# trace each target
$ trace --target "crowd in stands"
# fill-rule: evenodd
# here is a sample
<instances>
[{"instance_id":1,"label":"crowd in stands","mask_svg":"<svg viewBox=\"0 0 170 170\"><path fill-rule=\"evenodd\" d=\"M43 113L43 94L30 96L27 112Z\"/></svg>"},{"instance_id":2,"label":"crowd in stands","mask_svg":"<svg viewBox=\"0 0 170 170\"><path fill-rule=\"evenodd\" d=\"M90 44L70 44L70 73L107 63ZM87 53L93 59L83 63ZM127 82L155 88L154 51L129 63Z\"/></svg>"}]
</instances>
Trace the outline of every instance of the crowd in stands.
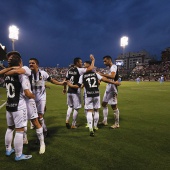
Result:
<instances>
[{"instance_id":1,"label":"crowd in stands","mask_svg":"<svg viewBox=\"0 0 170 170\"><path fill-rule=\"evenodd\" d=\"M170 61L165 61L167 62L162 62L155 64L141 65L137 65L133 70L129 71L126 70L122 68L119 71L119 73L120 77L122 73L125 74L127 74L126 78L122 77L123 80L136 80L136 78L140 76L143 81L158 81L159 78L163 75L164 75L166 81L170 80ZM55 78L61 81L65 78L66 73L68 69L69 68L46 67L40 69L46 70L48 74L54 78ZM106 73L108 69L109 68L96 68L96 71L99 72Z\"/></svg>"},{"instance_id":2,"label":"crowd in stands","mask_svg":"<svg viewBox=\"0 0 170 170\"><path fill-rule=\"evenodd\" d=\"M142 65L138 65L132 70L128 71L123 68L120 69L119 72L120 77L122 77L122 80L136 80L136 78L140 76L143 81L158 81L163 74L165 81L170 81L170 61L164 61L166 62L161 62L152 64ZM67 70L70 68L66 67L68 68L50 67L40 67L40 69L44 70L51 76L59 81L61 81L65 78ZM108 69L109 68L96 68L96 71L99 72L106 73ZM3 82L4 82L3 77L0 77L0 86L2 86ZM121 75L125 75L126 73L126 77ZM2 69L0 66L0 70Z\"/></svg>"},{"instance_id":3,"label":"crowd in stands","mask_svg":"<svg viewBox=\"0 0 170 170\"><path fill-rule=\"evenodd\" d=\"M143 80L154 81L158 81L161 76L163 75L165 80L166 81L170 80L170 61L166 61L164 62L160 62L156 64L140 65L138 65L132 70L130 75L131 79L135 79L140 76Z\"/></svg>"},{"instance_id":4,"label":"crowd in stands","mask_svg":"<svg viewBox=\"0 0 170 170\"><path fill-rule=\"evenodd\" d=\"M52 77L60 81L61 81L66 77L66 73L69 68L65 68L53 67L41 67L39 68L45 71ZM106 73L108 69L106 68L96 68L96 71L99 72Z\"/></svg>"}]
</instances>

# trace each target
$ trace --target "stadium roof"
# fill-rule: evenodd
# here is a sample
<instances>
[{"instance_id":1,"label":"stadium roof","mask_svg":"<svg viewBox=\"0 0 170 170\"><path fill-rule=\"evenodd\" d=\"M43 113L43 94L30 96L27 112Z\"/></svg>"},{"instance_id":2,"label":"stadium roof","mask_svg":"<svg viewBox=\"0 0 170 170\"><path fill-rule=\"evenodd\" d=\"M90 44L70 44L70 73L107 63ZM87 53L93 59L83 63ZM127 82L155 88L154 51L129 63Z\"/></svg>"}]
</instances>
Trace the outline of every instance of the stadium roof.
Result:
<instances>
[{"instance_id":1,"label":"stadium roof","mask_svg":"<svg viewBox=\"0 0 170 170\"><path fill-rule=\"evenodd\" d=\"M0 61L7 60L6 55L6 53L4 49L3 50L0 44Z\"/></svg>"}]
</instances>

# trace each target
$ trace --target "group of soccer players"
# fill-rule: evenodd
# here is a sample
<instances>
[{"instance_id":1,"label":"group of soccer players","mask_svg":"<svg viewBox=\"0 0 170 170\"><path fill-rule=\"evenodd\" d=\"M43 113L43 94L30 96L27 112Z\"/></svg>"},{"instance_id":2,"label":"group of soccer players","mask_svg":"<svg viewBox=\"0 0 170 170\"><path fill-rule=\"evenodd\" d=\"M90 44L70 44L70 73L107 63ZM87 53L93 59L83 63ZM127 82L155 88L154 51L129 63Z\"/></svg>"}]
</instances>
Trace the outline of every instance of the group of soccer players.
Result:
<instances>
[{"instance_id":1,"label":"group of soccer players","mask_svg":"<svg viewBox=\"0 0 170 170\"><path fill-rule=\"evenodd\" d=\"M118 73L117 66L112 63L112 58L109 56L104 56L103 59L104 64L109 67L109 71L108 74L96 73L94 69L94 65L95 59L93 55L90 55L90 57L91 61L86 61L84 64L84 68L82 68L82 62L81 58L75 58L74 61L74 66L69 69L66 76L67 83L68 87L67 98L67 102L68 106L66 118L66 126L68 129L70 128L74 129L77 128L76 124L76 120L78 113L79 108L81 108L81 95L80 97L81 92L80 91L83 84L84 90L84 107L88 125L90 133L90 136L94 136L94 131L98 130L98 126L97 128L98 123L102 124L107 126L107 122L108 110L107 104L110 104L113 110L113 113L115 118L115 122L110 128L114 129L119 128L119 110L117 107L117 92L118 94L117 86L121 84L118 80ZM105 82L108 83L106 89L103 99L102 105L103 107L103 120L102 122L98 122L99 120L100 97L99 89L100 80ZM69 120L73 109L73 120L71 125L70 127Z\"/></svg>"},{"instance_id":2,"label":"group of soccer players","mask_svg":"<svg viewBox=\"0 0 170 170\"><path fill-rule=\"evenodd\" d=\"M34 126L36 130L37 138L39 139L40 147L39 154L45 153L45 147L44 138L47 134L47 128L43 117L45 109L46 101L45 81L49 81L54 84L58 85L62 85L66 82L60 82L51 78L46 72L39 69L39 61L35 58L30 58L29 63L29 69L27 66L23 66L21 56L18 52L12 51L7 54L8 64L8 68L4 68L4 69L0 71L0 74L4 74L4 78L7 92L6 113L7 125L8 127L6 131L5 138L6 156L10 156L11 154L15 152L15 160L17 161L29 159L33 156L31 155L27 155L23 154L23 145L28 143L26 131L27 131L27 120L30 120ZM15 129L14 148L12 148L13 135Z\"/></svg>"},{"instance_id":3,"label":"group of soccer players","mask_svg":"<svg viewBox=\"0 0 170 170\"><path fill-rule=\"evenodd\" d=\"M78 111L81 107L81 100L80 92L83 85L84 89L84 107L90 134L90 136L94 136L94 131L99 129L97 128L98 123L105 125L107 125L108 108L106 104L110 104L113 110L113 114L115 118L115 123L110 127L114 129L119 127L119 110L117 107L117 86L121 84L118 80L118 75L117 66L112 63L112 58L108 56L103 57L104 64L110 68L108 74L96 73L94 69L95 59L93 55L90 55L91 61L86 61L83 68L81 58L74 58L74 66L67 71L66 78L62 83L50 77L47 72L39 69L39 61L35 58L30 58L29 63L29 69L27 66L23 66L21 56L18 52L12 51L7 54L8 64L8 68L4 68L0 73L4 75L5 82L7 93L6 113L7 125L8 127L6 131L5 138L6 156L9 156L15 152L15 160L17 161L29 159L33 156L23 154L23 144L28 144L27 135L27 120L31 121L36 130L36 133L40 143L39 155L45 153L45 146L44 137L46 137L48 133L43 114L44 115L46 103L46 97L45 82L48 81L54 84L64 86L63 92L67 94L67 101L68 107L66 117L66 127L74 129L77 128L76 122ZM108 82L102 103L103 109L103 121L99 122L100 95L99 88L100 81ZM73 120L71 126L69 123L70 116L73 110ZM12 148L13 134L15 129L14 148Z\"/></svg>"}]
</instances>

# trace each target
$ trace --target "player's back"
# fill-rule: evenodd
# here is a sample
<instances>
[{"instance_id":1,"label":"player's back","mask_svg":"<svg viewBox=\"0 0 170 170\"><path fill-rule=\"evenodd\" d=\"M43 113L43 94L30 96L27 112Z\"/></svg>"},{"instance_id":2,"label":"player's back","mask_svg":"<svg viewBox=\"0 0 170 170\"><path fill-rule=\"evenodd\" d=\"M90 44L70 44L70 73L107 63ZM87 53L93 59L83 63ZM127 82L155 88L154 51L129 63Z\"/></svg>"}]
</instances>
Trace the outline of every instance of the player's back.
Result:
<instances>
[{"instance_id":1,"label":"player's back","mask_svg":"<svg viewBox=\"0 0 170 170\"><path fill-rule=\"evenodd\" d=\"M98 86L99 86L98 82L98 78L95 72L88 72L84 74L83 77L83 83L86 90L87 97L94 97L99 96L99 91Z\"/></svg>"},{"instance_id":2,"label":"player's back","mask_svg":"<svg viewBox=\"0 0 170 170\"><path fill-rule=\"evenodd\" d=\"M26 83L28 79L29 78L25 75L21 74L21 75L10 76L6 76L5 78L5 82L7 91L7 103L6 107L8 111L14 112L15 111L20 110L26 107L25 99L24 94L24 89L27 89L27 83Z\"/></svg>"}]
</instances>

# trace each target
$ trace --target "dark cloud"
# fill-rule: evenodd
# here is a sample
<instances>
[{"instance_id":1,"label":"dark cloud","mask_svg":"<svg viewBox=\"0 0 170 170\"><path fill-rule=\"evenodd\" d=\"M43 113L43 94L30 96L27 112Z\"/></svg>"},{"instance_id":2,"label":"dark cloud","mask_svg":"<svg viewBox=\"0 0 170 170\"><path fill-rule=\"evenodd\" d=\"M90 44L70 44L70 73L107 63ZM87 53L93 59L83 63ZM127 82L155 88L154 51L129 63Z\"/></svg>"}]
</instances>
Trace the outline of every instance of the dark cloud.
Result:
<instances>
[{"instance_id":1,"label":"dark cloud","mask_svg":"<svg viewBox=\"0 0 170 170\"><path fill-rule=\"evenodd\" d=\"M30 0L23 1L7 0L2 3L0 7L0 43L1 43L7 46L8 52L13 48L8 37L8 28L12 23L18 26L20 30L19 39L15 44L16 50L20 51L23 56L25 65L30 57L36 57L40 60L41 65L56 66L57 63L61 66L67 66L72 62L73 58L78 56L85 60L89 57L90 53L94 54L96 58L96 66L102 66L102 57L108 54L115 58L122 52L120 45L120 40L121 36L125 35L129 37L129 44L125 50L126 52L131 51L136 52L144 49L154 55L160 56L162 50L169 46L170 16L169 6L170 2L169 0L160 1L150 0L101 0L56 0L50 0L46 1L42 0Z\"/></svg>"}]
</instances>

